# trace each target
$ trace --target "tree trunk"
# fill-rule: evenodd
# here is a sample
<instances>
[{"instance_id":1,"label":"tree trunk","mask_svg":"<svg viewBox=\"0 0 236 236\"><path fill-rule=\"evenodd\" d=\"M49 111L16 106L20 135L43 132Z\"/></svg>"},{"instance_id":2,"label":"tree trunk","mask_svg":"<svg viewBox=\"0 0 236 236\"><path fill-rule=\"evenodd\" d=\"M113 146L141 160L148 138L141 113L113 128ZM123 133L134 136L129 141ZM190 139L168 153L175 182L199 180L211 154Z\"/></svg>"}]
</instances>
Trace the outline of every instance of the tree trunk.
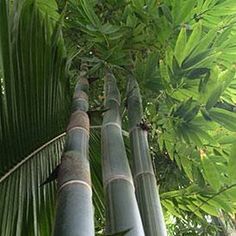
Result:
<instances>
[{"instance_id":1,"label":"tree trunk","mask_svg":"<svg viewBox=\"0 0 236 236\"><path fill-rule=\"evenodd\" d=\"M127 101L128 103L128 112L130 135L132 155L134 169L133 170L134 180L137 198L145 233L146 236L166 236L167 234L159 196L158 189L155 176L152 165L149 151L149 147L147 137L147 131L144 123L142 126L143 111L142 102L138 84L136 80L132 79L129 80Z\"/></svg>"},{"instance_id":2,"label":"tree trunk","mask_svg":"<svg viewBox=\"0 0 236 236\"><path fill-rule=\"evenodd\" d=\"M89 119L87 114L88 108L88 98L87 94L89 85L83 74L76 88L73 99L72 112L67 130L67 139L62 157L58 175L58 194L56 218L54 233L55 236L95 236L94 227L92 197L92 193L88 155L89 129Z\"/></svg>"},{"instance_id":3,"label":"tree trunk","mask_svg":"<svg viewBox=\"0 0 236 236\"><path fill-rule=\"evenodd\" d=\"M105 79L105 90L106 94L105 103L105 107L109 109L104 116L102 128L102 158L103 178L107 207L107 216L106 229L107 233L111 234L128 231L125 235L130 236L143 236L144 234L142 223L135 195L133 181L125 149L125 147L122 135L120 112L119 113L120 105L120 95L117 87L115 78L112 74L108 73Z\"/></svg>"}]
</instances>

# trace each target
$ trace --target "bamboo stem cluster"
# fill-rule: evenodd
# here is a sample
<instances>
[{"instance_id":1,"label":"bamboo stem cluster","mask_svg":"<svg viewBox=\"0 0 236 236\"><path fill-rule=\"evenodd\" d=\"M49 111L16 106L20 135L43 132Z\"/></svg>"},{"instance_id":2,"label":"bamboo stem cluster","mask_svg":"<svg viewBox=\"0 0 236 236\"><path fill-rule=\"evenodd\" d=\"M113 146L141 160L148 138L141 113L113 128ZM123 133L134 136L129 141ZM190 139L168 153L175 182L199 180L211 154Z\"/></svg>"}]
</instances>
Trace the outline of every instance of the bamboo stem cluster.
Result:
<instances>
[{"instance_id":1,"label":"bamboo stem cluster","mask_svg":"<svg viewBox=\"0 0 236 236\"><path fill-rule=\"evenodd\" d=\"M142 236L167 236L164 220L159 197L158 190L150 156L146 130L142 129L140 125L143 115L143 110L140 92L137 82L133 79L129 79L128 90L128 112L133 168L133 177L129 165L122 133L120 110L120 96L115 77L110 72L105 75L105 112L101 130L103 183L106 200L106 234L111 235ZM67 130L67 141L59 170L58 183L59 188L57 214L54 235L67 236L90 236L94 235L92 196L89 162L88 157L89 125L89 119L87 114L88 108L88 81L82 76L77 86L73 100L72 113Z\"/></svg>"}]
</instances>

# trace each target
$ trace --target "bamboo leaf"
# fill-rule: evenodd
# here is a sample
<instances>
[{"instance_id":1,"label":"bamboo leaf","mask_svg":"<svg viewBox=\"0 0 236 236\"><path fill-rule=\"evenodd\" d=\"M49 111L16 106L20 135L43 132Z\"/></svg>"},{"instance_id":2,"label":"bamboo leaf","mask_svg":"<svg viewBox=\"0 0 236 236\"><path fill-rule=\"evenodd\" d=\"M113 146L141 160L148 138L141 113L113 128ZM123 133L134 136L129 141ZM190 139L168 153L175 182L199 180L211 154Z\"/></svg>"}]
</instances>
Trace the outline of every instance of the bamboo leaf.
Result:
<instances>
[{"instance_id":1,"label":"bamboo leaf","mask_svg":"<svg viewBox=\"0 0 236 236\"><path fill-rule=\"evenodd\" d=\"M190 79L200 79L198 78L204 75L209 73L210 71L210 69L206 68L202 67L204 68L194 68L189 71L186 76Z\"/></svg>"},{"instance_id":2,"label":"bamboo leaf","mask_svg":"<svg viewBox=\"0 0 236 236\"><path fill-rule=\"evenodd\" d=\"M163 204L167 211L168 211L175 216L179 218L181 218L181 216L177 210L176 206L174 206L172 202L168 200L164 200L163 203Z\"/></svg>"},{"instance_id":3,"label":"bamboo leaf","mask_svg":"<svg viewBox=\"0 0 236 236\"><path fill-rule=\"evenodd\" d=\"M177 41L175 47L174 53L177 60L179 64L180 65L181 65L185 55L184 54L184 50L186 43L186 37L187 39L186 32L186 27L182 27L178 36Z\"/></svg>"},{"instance_id":4,"label":"bamboo leaf","mask_svg":"<svg viewBox=\"0 0 236 236\"><path fill-rule=\"evenodd\" d=\"M192 56L192 54L183 61L182 66L183 69L186 69L198 66L202 61L206 60L207 57L212 56L211 54L211 50L207 50L205 51L204 51L196 55L197 56Z\"/></svg>"},{"instance_id":5,"label":"bamboo leaf","mask_svg":"<svg viewBox=\"0 0 236 236\"><path fill-rule=\"evenodd\" d=\"M196 46L192 53L193 56L195 56L195 55L203 53L207 51L211 48L211 45L213 41L217 34L218 28L212 28L214 29L210 29L205 36L202 37L202 38Z\"/></svg>"},{"instance_id":6,"label":"bamboo leaf","mask_svg":"<svg viewBox=\"0 0 236 236\"><path fill-rule=\"evenodd\" d=\"M219 214L218 210L214 207L208 204L204 204L200 206L200 208L209 214L213 216L217 216L215 217L219 216Z\"/></svg>"},{"instance_id":7,"label":"bamboo leaf","mask_svg":"<svg viewBox=\"0 0 236 236\"><path fill-rule=\"evenodd\" d=\"M231 147L229 158L228 164L229 176L231 183L236 183L236 170L235 172L236 164L236 146L234 143Z\"/></svg>"},{"instance_id":8,"label":"bamboo leaf","mask_svg":"<svg viewBox=\"0 0 236 236\"><path fill-rule=\"evenodd\" d=\"M211 93L206 103L206 110L210 110L217 102L222 94L223 90L223 85L219 84Z\"/></svg>"},{"instance_id":9,"label":"bamboo leaf","mask_svg":"<svg viewBox=\"0 0 236 236\"><path fill-rule=\"evenodd\" d=\"M169 8L166 4L162 4L160 7L162 11L164 16L165 16L168 21L172 23L173 21L173 20L170 9Z\"/></svg>"},{"instance_id":10,"label":"bamboo leaf","mask_svg":"<svg viewBox=\"0 0 236 236\"><path fill-rule=\"evenodd\" d=\"M234 66L229 69L225 71L220 74L218 79L220 83L224 84L223 85L223 89L225 90L230 84L234 79L235 78L235 74L236 70L235 66Z\"/></svg>"},{"instance_id":11,"label":"bamboo leaf","mask_svg":"<svg viewBox=\"0 0 236 236\"><path fill-rule=\"evenodd\" d=\"M192 179L193 181L192 167L192 163L190 159L189 158L189 157L184 156L183 158L181 155L181 163L184 170L187 175L191 181Z\"/></svg>"},{"instance_id":12,"label":"bamboo leaf","mask_svg":"<svg viewBox=\"0 0 236 236\"><path fill-rule=\"evenodd\" d=\"M84 11L87 17L93 26L97 26L95 27L99 28L101 24L99 19L94 11L92 2L91 0L87 1L89 0L82 0L81 3L82 8Z\"/></svg>"},{"instance_id":13,"label":"bamboo leaf","mask_svg":"<svg viewBox=\"0 0 236 236\"><path fill-rule=\"evenodd\" d=\"M190 36L189 37L184 49L184 57L187 57L199 42L202 32L202 23L200 22L197 24L196 24Z\"/></svg>"},{"instance_id":14,"label":"bamboo leaf","mask_svg":"<svg viewBox=\"0 0 236 236\"><path fill-rule=\"evenodd\" d=\"M214 157L213 156L209 157L205 155L201 157L201 162L203 169L206 181L213 187L211 188L213 188L218 191L219 190L221 186L220 175L213 161Z\"/></svg>"},{"instance_id":15,"label":"bamboo leaf","mask_svg":"<svg viewBox=\"0 0 236 236\"><path fill-rule=\"evenodd\" d=\"M212 108L209 112L209 114L210 118L218 123L227 129L231 131L236 131L236 122L235 124L236 114L234 113L223 109L217 108Z\"/></svg>"},{"instance_id":16,"label":"bamboo leaf","mask_svg":"<svg viewBox=\"0 0 236 236\"><path fill-rule=\"evenodd\" d=\"M212 199L209 202L208 200L209 205L216 207L214 208L222 209L228 212L231 212L232 210L229 203L228 203L226 199L222 199L220 196L216 196L216 197Z\"/></svg>"},{"instance_id":17,"label":"bamboo leaf","mask_svg":"<svg viewBox=\"0 0 236 236\"><path fill-rule=\"evenodd\" d=\"M180 9L178 4L177 3L178 9L178 14L176 18L175 19L175 23L177 24L184 23L184 22L186 19L190 14L192 10L196 3L196 1L194 0L190 0L186 1L183 2L182 0L181 8Z\"/></svg>"},{"instance_id":18,"label":"bamboo leaf","mask_svg":"<svg viewBox=\"0 0 236 236\"><path fill-rule=\"evenodd\" d=\"M201 139L198 134L199 133L195 133L194 130L193 131L190 127L189 129L186 129L186 135L188 136L189 140L190 140L196 145L199 147L202 147L203 145L203 143Z\"/></svg>"},{"instance_id":19,"label":"bamboo leaf","mask_svg":"<svg viewBox=\"0 0 236 236\"><path fill-rule=\"evenodd\" d=\"M189 122L193 119L195 118L198 113L200 109L200 105L198 104L193 103L191 108L186 112L182 118L187 122Z\"/></svg>"},{"instance_id":20,"label":"bamboo leaf","mask_svg":"<svg viewBox=\"0 0 236 236\"><path fill-rule=\"evenodd\" d=\"M203 109L200 109L202 115L206 121L211 121L212 119L210 116L210 115L206 109L202 108Z\"/></svg>"},{"instance_id":21,"label":"bamboo leaf","mask_svg":"<svg viewBox=\"0 0 236 236\"><path fill-rule=\"evenodd\" d=\"M219 137L218 142L223 145L226 144L231 144L235 142L236 142L236 138L234 134L230 135L224 135Z\"/></svg>"}]
</instances>

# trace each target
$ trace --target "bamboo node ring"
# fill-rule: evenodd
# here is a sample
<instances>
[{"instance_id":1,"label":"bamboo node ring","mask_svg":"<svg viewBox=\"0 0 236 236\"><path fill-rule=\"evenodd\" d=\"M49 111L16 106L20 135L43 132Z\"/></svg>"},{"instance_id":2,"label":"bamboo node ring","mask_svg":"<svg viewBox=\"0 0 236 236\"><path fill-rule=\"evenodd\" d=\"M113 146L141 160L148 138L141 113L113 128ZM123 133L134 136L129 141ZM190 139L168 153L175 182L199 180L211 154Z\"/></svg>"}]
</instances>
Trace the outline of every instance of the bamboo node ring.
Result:
<instances>
[{"instance_id":1,"label":"bamboo node ring","mask_svg":"<svg viewBox=\"0 0 236 236\"><path fill-rule=\"evenodd\" d=\"M81 180L70 180L62 184L58 190L58 192L59 192L64 188L69 185L76 184L82 185L86 186L90 191L92 195L92 189L90 185L86 182Z\"/></svg>"}]
</instances>

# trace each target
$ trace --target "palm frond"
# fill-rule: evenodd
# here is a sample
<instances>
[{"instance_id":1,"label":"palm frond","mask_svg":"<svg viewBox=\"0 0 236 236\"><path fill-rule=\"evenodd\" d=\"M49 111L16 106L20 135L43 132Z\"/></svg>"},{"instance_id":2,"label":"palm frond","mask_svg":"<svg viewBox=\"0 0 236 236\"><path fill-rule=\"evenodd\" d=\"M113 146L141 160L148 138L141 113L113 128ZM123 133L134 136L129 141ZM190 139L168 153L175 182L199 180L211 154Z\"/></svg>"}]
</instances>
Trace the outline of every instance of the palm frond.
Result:
<instances>
[{"instance_id":1,"label":"palm frond","mask_svg":"<svg viewBox=\"0 0 236 236\"><path fill-rule=\"evenodd\" d=\"M63 146L63 139L60 135L64 130L69 111L70 101L71 96L67 71L68 66L66 53L60 27L59 16L56 10L56 3L52 1L46 5L46 1L22 0L9 1L3 0L0 4L0 71L1 79L0 102L0 146L1 154L0 159L1 163L0 170L0 186L1 190L0 197L1 201L0 228L1 235L50 235L53 222L55 199L55 186L50 184L42 188L38 187L46 178L51 170L54 169L59 160ZM59 139L53 139L59 135Z\"/></svg>"},{"instance_id":2,"label":"palm frond","mask_svg":"<svg viewBox=\"0 0 236 236\"><path fill-rule=\"evenodd\" d=\"M0 206L2 210L0 213L0 235L4 236L17 235L51 235L54 220L55 202L55 183L48 184L44 186L40 187L40 185L49 175L58 163L64 146L64 133L53 139L31 154L23 159L21 163L20 163L4 175L0 180Z\"/></svg>"},{"instance_id":3,"label":"palm frond","mask_svg":"<svg viewBox=\"0 0 236 236\"><path fill-rule=\"evenodd\" d=\"M56 200L56 187L55 182L40 186L60 162L60 158L64 147L65 139L65 134L64 132L43 145L25 158L6 173L0 178L0 206L2 210L0 213L0 236L23 235L35 235L44 236L52 234L55 214ZM93 191L95 211L95 220L96 231L103 229L105 220L104 217L104 201L102 181L101 170L100 153L100 130L93 129L91 130L90 147L90 153L91 171L93 186Z\"/></svg>"},{"instance_id":4,"label":"palm frond","mask_svg":"<svg viewBox=\"0 0 236 236\"><path fill-rule=\"evenodd\" d=\"M63 132L68 115L70 103L70 93L69 82L67 74L67 61L66 54L62 37L60 27L50 16L50 14L42 14L37 1L15 1L14 17L11 17L12 5L7 1L3 0L0 4L1 11L0 18L1 25L0 40L0 55L1 61L0 70L2 75L1 80L0 111L0 126L1 134L0 138L1 160L0 175L2 175L28 154L32 152L41 145L62 132Z\"/></svg>"}]
</instances>

